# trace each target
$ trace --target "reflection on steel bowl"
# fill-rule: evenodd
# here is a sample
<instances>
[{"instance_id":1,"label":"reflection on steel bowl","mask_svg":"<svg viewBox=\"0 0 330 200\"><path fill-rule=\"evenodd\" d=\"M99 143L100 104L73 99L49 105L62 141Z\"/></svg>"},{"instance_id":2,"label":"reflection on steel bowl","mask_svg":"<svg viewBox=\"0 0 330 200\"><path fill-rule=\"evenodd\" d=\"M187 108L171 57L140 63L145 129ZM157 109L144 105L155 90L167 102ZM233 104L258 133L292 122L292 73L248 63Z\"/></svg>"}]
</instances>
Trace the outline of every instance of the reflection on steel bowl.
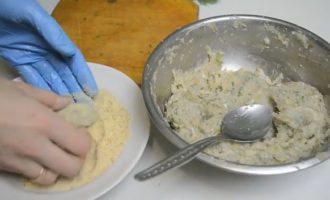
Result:
<instances>
[{"instance_id":1,"label":"reflection on steel bowl","mask_svg":"<svg viewBox=\"0 0 330 200\"><path fill-rule=\"evenodd\" d=\"M165 114L165 105L172 94L171 85L174 80L173 71L188 71L201 65L211 58L205 49L209 49L213 52L221 52L223 59L222 68L226 70L236 70L241 69L253 71L259 67L273 83L279 77L283 76L282 81L304 82L316 88L323 96L325 106L329 107L330 93L330 45L318 36L298 26L281 20L261 16L241 15L231 15L229 16L221 16L203 20L187 26L173 33L156 48L150 57L145 67L142 85L143 95L152 120L161 133L174 144L181 148L188 144L184 141L194 142L188 138L182 139L178 130L174 130L167 121ZM313 166L329 158L328 144L323 136L319 152L311 157L300 159L300 157L281 162L257 163L251 161L241 165L239 159L226 159L216 157L206 153L202 153L198 157L201 161L226 170L239 173L260 175L288 173ZM291 156L283 154L280 158ZM329 128L323 125L323 131ZM325 120L330 120L327 116Z\"/></svg>"}]
</instances>

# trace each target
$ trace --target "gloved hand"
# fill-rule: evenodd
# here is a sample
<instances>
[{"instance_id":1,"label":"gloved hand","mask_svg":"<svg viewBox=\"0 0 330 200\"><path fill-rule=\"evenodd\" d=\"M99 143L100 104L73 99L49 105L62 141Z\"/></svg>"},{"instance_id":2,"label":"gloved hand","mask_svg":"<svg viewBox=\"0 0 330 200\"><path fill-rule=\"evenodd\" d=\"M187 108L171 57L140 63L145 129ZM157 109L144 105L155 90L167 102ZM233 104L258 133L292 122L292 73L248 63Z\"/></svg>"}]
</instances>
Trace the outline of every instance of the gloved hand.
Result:
<instances>
[{"instance_id":1,"label":"gloved hand","mask_svg":"<svg viewBox=\"0 0 330 200\"><path fill-rule=\"evenodd\" d=\"M0 5L0 56L10 63L25 81L38 88L45 89L56 93L60 95L80 94L81 97L82 91L92 98L97 94L97 87L94 79L80 51L72 42L53 18L47 14L35 0L1 0Z\"/></svg>"},{"instance_id":2,"label":"gloved hand","mask_svg":"<svg viewBox=\"0 0 330 200\"><path fill-rule=\"evenodd\" d=\"M75 176L80 170L82 166L84 158L89 151L91 139L86 129L79 129L62 119L58 114L52 111L61 109L70 103L70 99L58 96L53 93L47 91L36 89L24 83L17 83L8 80L0 79L0 170L21 174L32 181L39 184L46 185L54 183L59 175L71 178Z\"/></svg>"}]
</instances>

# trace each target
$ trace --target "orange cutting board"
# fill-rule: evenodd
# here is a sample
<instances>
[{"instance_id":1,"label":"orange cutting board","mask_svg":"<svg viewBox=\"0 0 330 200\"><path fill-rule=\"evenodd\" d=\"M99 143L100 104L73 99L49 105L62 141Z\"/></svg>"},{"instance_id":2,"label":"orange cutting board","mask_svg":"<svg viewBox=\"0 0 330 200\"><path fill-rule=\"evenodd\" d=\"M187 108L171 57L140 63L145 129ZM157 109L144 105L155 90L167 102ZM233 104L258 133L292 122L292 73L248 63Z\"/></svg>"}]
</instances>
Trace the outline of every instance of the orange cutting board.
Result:
<instances>
[{"instance_id":1,"label":"orange cutting board","mask_svg":"<svg viewBox=\"0 0 330 200\"><path fill-rule=\"evenodd\" d=\"M104 64L116 68L131 77L136 83L140 84L144 65L148 57L157 44L172 32L182 26L194 21L198 18L198 7L190 0L62 0L54 10L53 16L59 23L70 37L82 51L85 57L89 61Z\"/></svg>"}]
</instances>

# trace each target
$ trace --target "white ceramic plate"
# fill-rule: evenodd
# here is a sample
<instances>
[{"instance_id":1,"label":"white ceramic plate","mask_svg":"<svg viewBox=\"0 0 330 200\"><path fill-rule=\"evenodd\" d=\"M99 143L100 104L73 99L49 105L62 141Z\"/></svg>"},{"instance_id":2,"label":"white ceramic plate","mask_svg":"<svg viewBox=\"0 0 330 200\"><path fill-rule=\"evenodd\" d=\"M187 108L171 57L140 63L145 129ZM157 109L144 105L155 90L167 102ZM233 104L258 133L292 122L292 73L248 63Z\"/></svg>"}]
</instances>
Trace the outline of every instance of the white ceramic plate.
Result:
<instances>
[{"instance_id":1,"label":"white ceramic plate","mask_svg":"<svg viewBox=\"0 0 330 200\"><path fill-rule=\"evenodd\" d=\"M41 193L25 191L21 180L16 177L6 174L0 174L0 199L13 199L17 200L24 199L32 199L36 200L47 199L62 200L66 199L70 200L77 199L95 199L108 191L118 184L133 168L140 158L146 146L149 135L150 124L149 120L140 89L131 79L124 74L112 68L103 65L92 63L88 63L94 75L100 89L104 89L112 93L122 104L129 112L131 119L131 127L132 133L120 156L108 170L98 177L92 182L80 188L64 192L57 192Z\"/></svg>"}]
</instances>

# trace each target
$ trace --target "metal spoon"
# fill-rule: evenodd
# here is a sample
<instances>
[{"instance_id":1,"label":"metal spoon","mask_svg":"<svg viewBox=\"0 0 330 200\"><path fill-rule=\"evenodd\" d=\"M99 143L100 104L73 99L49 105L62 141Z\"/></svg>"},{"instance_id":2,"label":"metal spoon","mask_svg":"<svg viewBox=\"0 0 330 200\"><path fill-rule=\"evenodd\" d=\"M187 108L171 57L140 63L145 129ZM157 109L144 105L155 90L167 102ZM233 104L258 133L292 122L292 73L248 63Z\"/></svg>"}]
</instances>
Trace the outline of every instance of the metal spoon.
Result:
<instances>
[{"instance_id":1,"label":"metal spoon","mask_svg":"<svg viewBox=\"0 0 330 200\"><path fill-rule=\"evenodd\" d=\"M241 143L253 142L261 138L267 134L272 128L272 110L268 106L257 104L252 105L244 106L234 110L226 114L222 122L221 134L203 139L187 146L185 148L181 149L173 155L157 163L135 175L135 179L141 181L149 179L173 168L179 167L187 163L193 159L203 150L207 147L222 141L231 141Z\"/></svg>"}]
</instances>

